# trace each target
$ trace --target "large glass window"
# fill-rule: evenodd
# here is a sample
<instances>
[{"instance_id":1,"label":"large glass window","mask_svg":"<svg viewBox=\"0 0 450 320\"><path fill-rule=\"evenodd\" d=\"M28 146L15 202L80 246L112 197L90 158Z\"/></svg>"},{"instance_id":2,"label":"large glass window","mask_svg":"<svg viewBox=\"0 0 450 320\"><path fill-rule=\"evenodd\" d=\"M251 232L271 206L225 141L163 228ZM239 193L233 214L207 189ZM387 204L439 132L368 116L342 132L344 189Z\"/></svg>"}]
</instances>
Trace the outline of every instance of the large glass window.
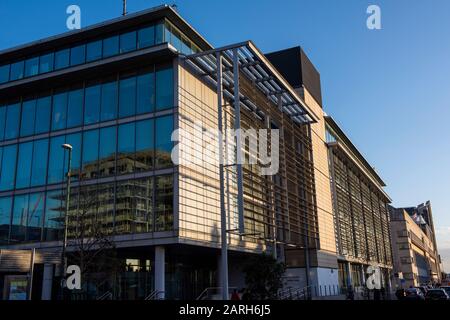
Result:
<instances>
[{"instance_id":1,"label":"large glass window","mask_svg":"<svg viewBox=\"0 0 450 320\"><path fill-rule=\"evenodd\" d=\"M159 24L155 25L155 44L159 44L164 42L164 24L162 23L157 23ZM167 43L167 40L166 41Z\"/></svg>"},{"instance_id":2,"label":"large glass window","mask_svg":"<svg viewBox=\"0 0 450 320\"><path fill-rule=\"evenodd\" d=\"M27 221L26 237L27 241L37 241L41 240L41 235L43 220L43 215L45 199L45 193L33 193L35 194L30 194L29 199L29 203Z\"/></svg>"},{"instance_id":3,"label":"large glass window","mask_svg":"<svg viewBox=\"0 0 450 320\"><path fill-rule=\"evenodd\" d=\"M63 92L53 96L53 100L52 123L52 130L59 130L64 129L66 128L67 114L67 92Z\"/></svg>"},{"instance_id":4,"label":"large glass window","mask_svg":"<svg viewBox=\"0 0 450 320\"><path fill-rule=\"evenodd\" d=\"M136 171L144 171L149 170L153 168L154 148L154 123L153 119L148 120L140 121L136 123Z\"/></svg>"},{"instance_id":5,"label":"large glass window","mask_svg":"<svg viewBox=\"0 0 450 320\"><path fill-rule=\"evenodd\" d=\"M19 133L20 108L20 104L16 102L16 104L9 105L7 108L6 117L5 134L5 140L17 138Z\"/></svg>"},{"instance_id":6,"label":"large glass window","mask_svg":"<svg viewBox=\"0 0 450 320\"><path fill-rule=\"evenodd\" d=\"M20 61L12 64L11 65L10 81L21 79L24 77L24 61Z\"/></svg>"},{"instance_id":7,"label":"large glass window","mask_svg":"<svg viewBox=\"0 0 450 320\"><path fill-rule=\"evenodd\" d=\"M135 123L127 123L129 124L120 125L118 131L118 143L117 166L117 173L130 173L134 171L134 165L135 143Z\"/></svg>"},{"instance_id":8,"label":"large glass window","mask_svg":"<svg viewBox=\"0 0 450 320\"><path fill-rule=\"evenodd\" d=\"M24 188L29 187L30 183L31 171L31 167L32 161L31 161L33 154L33 142L28 142L19 145L18 161L17 166L16 184L16 188Z\"/></svg>"},{"instance_id":9,"label":"large glass window","mask_svg":"<svg viewBox=\"0 0 450 320\"><path fill-rule=\"evenodd\" d=\"M155 180L156 189L155 192L155 231L165 231L173 229L173 178L172 174L167 176L157 176Z\"/></svg>"},{"instance_id":10,"label":"large glass window","mask_svg":"<svg viewBox=\"0 0 450 320\"><path fill-rule=\"evenodd\" d=\"M9 228L11 215L12 203L12 197L2 197L4 198L0 198L0 244L5 244L8 242L9 234Z\"/></svg>"},{"instance_id":11,"label":"large glass window","mask_svg":"<svg viewBox=\"0 0 450 320\"><path fill-rule=\"evenodd\" d=\"M63 223L61 210L64 208L63 197L63 193L61 189L56 191L52 191L47 193L45 210L44 231L44 241L52 241L61 239Z\"/></svg>"},{"instance_id":12,"label":"large glass window","mask_svg":"<svg viewBox=\"0 0 450 320\"><path fill-rule=\"evenodd\" d=\"M138 48L145 48L151 46L155 44L155 30L154 26L151 26L140 29L138 32Z\"/></svg>"},{"instance_id":13,"label":"large glass window","mask_svg":"<svg viewBox=\"0 0 450 320\"><path fill-rule=\"evenodd\" d=\"M72 147L72 153L71 174L72 180L78 180L80 176L81 154L82 150L81 133L75 133L66 136L66 143L71 145ZM68 171L67 165L69 164L65 160L64 169L65 167L64 172Z\"/></svg>"},{"instance_id":14,"label":"large glass window","mask_svg":"<svg viewBox=\"0 0 450 320\"><path fill-rule=\"evenodd\" d=\"M84 92L83 88L74 88L73 90L69 91L68 96L68 111L67 124L67 128L70 128L82 125L83 121L83 106Z\"/></svg>"},{"instance_id":15,"label":"large glass window","mask_svg":"<svg viewBox=\"0 0 450 320\"><path fill-rule=\"evenodd\" d=\"M2 106L0 106L0 140L1 142L4 138L5 128L6 116L6 112L7 108Z\"/></svg>"},{"instance_id":16,"label":"large glass window","mask_svg":"<svg viewBox=\"0 0 450 320\"><path fill-rule=\"evenodd\" d=\"M103 56L104 58L116 55L119 53L119 38L118 36L114 36L103 40Z\"/></svg>"},{"instance_id":17,"label":"large glass window","mask_svg":"<svg viewBox=\"0 0 450 320\"><path fill-rule=\"evenodd\" d=\"M173 145L171 140L171 136L173 131L173 116L167 116L165 117L161 117L156 119L156 125L155 130L156 134L155 145L155 165L157 169L164 168L172 165L171 157L171 153Z\"/></svg>"},{"instance_id":18,"label":"large glass window","mask_svg":"<svg viewBox=\"0 0 450 320\"><path fill-rule=\"evenodd\" d=\"M89 62L98 60L102 58L102 41L100 40L92 42L91 42L87 44L86 53L86 61Z\"/></svg>"},{"instance_id":19,"label":"large glass window","mask_svg":"<svg viewBox=\"0 0 450 320\"><path fill-rule=\"evenodd\" d=\"M136 76L125 78L126 79L121 79L119 85L119 116L120 118L134 115L136 111Z\"/></svg>"},{"instance_id":20,"label":"large glass window","mask_svg":"<svg viewBox=\"0 0 450 320\"><path fill-rule=\"evenodd\" d=\"M55 54L55 59L54 57L55 63L55 67L54 67L56 70L68 67L69 66L70 50L71 49L62 49L64 50L57 51Z\"/></svg>"},{"instance_id":21,"label":"large glass window","mask_svg":"<svg viewBox=\"0 0 450 320\"><path fill-rule=\"evenodd\" d=\"M125 53L127 52L136 50L136 32L134 31L132 32L130 32L120 35L120 53Z\"/></svg>"},{"instance_id":22,"label":"large glass window","mask_svg":"<svg viewBox=\"0 0 450 320\"><path fill-rule=\"evenodd\" d=\"M161 110L167 108L173 108L173 89L174 91L173 84L173 68L166 68L164 69L157 70L156 75L156 109Z\"/></svg>"},{"instance_id":23,"label":"large glass window","mask_svg":"<svg viewBox=\"0 0 450 320\"><path fill-rule=\"evenodd\" d=\"M85 113L84 118L85 116L84 123L87 124L91 124L99 122L101 95L101 86L97 84L86 87L85 92Z\"/></svg>"},{"instance_id":24,"label":"large glass window","mask_svg":"<svg viewBox=\"0 0 450 320\"><path fill-rule=\"evenodd\" d=\"M58 183L63 181L64 174L63 169L65 166L65 157L64 150L61 146L65 143L65 136L58 136L51 138L50 143L49 161L48 170L48 183L52 184L53 183Z\"/></svg>"},{"instance_id":25,"label":"large glass window","mask_svg":"<svg viewBox=\"0 0 450 320\"><path fill-rule=\"evenodd\" d=\"M9 80L10 65L9 64L7 65L0 66L0 84L8 82Z\"/></svg>"},{"instance_id":26,"label":"large glass window","mask_svg":"<svg viewBox=\"0 0 450 320\"><path fill-rule=\"evenodd\" d=\"M83 133L83 142L82 165L82 174L85 179L96 178L98 169L98 155L99 147L98 149L99 141L99 130L90 130L92 131L87 131Z\"/></svg>"},{"instance_id":27,"label":"large glass window","mask_svg":"<svg viewBox=\"0 0 450 320\"><path fill-rule=\"evenodd\" d=\"M36 100L32 99L34 100L28 100L23 102L22 107L22 114L21 125L20 134L23 138L23 136L28 136L34 134L35 113L36 111Z\"/></svg>"},{"instance_id":28,"label":"large glass window","mask_svg":"<svg viewBox=\"0 0 450 320\"><path fill-rule=\"evenodd\" d=\"M3 147L3 152L1 165L0 180L0 191L10 190L14 188L14 181L16 169L16 163L17 145L11 145Z\"/></svg>"},{"instance_id":29,"label":"large glass window","mask_svg":"<svg viewBox=\"0 0 450 320\"><path fill-rule=\"evenodd\" d=\"M25 77L28 77L36 75L39 73L39 57L33 57L35 58L31 58L25 61Z\"/></svg>"},{"instance_id":30,"label":"large glass window","mask_svg":"<svg viewBox=\"0 0 450 320\"><path fill-rule=\"evenodd\" d=\"M117 81L113 80L115 81L107 82L102 84L101 101L101 121L105 121L115 119L117 116L118 94L117 85Z\"/></svg>"},{"instance_id":31,"label":"large glass window","mask_svg":"<svg viewBox=\"0 0 450 320\"><path fill-rule=\"evenodd\" d=\"M35 134L45 133L49 131L50 129L51 107L52 96L47 96L45 97L39 98L37 101L36 108Z\"/></svg>"},{"instance_id":32,"label":"large glass window","mask_svg":"<svg viewBox=\"0 0 450 320\"><path fill-rule=\"evenodd\" d=\"M86 49L85 45L81 45L71 48L70 55L70 65L73 66L85 63L86 58L85 47Z\"/></svg>"},{"instance_id":33,"label":"large glass window","mask_svg":"<svg viewBox=\"0 0 450 320\"><path fill-rule=\"evenodd\" d=\"M29 194L26 195L14 196L14 204L12 222L11 229L11 233L10 242L21 242L25 241L27 220L28 220L28 206Z\"/></svg>"},{"instance_id":34,"label":"large glass window","mask_svg":"<svg viewBox=\"0 0 450 320\"><path fill-rule=\"evenodd\" d=\"M53 71L54 61L54 54L52 53L48 53L50 54L42 55L40 58L40 62L39 73L45 73Z\"/></svg>"},{"instance_id":35,"label":"large glass window","mask_svg":"<svg viewBox=\"0 0 450 320\"><path fill-rule=\"evenodd\" d=\"M31 185L33 187L38 186L45 185L47 174L47 168L48 150L49 140L47 139L40 140L34 141L33 154L32 162Z\"/></svg>"},{"instance_id":36,"label":"large glass window","mask_svg":"<svg viewBox=\"0 0 450 320\"><path fill-rule=\"evenodd\" d=\"M115 165L116 143L116 127L101 128L100 132L100 136L99 159L99 176L109 176L115 174Z\"/></svg>"},{"instance_id":37,"label":"large glass window","mask_svg":"<svg viewBox=\"0 0 450 320\"><path fill-rule=\"evenodd\" d=\"M154 111L155 101L155 81L153 72L147 72L149 73L142 74L137 77L137 114L140 114Z\"/></svg>"}]
</instances>

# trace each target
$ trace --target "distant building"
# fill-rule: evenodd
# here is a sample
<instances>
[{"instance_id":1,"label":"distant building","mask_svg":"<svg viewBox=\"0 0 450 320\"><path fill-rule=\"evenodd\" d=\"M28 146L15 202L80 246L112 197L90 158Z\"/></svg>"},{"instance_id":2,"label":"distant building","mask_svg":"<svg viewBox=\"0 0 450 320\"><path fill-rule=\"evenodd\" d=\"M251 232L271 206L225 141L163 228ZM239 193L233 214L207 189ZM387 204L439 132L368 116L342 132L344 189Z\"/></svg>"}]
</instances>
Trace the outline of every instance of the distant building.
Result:
<instances>
[{"instance_id":1,"label":"distant building","mask_svg":"<svg viewBox=\"0 0 450 320\"><path fill-rule=\"evenodd\" d=\"M416 207L398 208L390 207L392 244L393 248L394 264L394 268L397 278L397 285L404 287L441 283L442 279L441 267L440 266L441 262L436 243L434 225L432 215L431 204L428 200L425 204L421 204Z\"/></svg>"}]
</instances>

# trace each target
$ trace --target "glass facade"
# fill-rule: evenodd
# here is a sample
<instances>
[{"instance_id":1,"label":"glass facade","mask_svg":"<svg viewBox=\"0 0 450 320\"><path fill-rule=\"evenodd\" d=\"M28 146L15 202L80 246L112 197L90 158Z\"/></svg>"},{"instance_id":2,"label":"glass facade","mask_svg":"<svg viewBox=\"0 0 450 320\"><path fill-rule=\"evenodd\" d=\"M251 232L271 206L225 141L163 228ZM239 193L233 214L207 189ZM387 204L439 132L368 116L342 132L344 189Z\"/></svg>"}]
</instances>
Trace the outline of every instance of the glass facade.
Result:
<instances>
[{"instance_id":1,"label":"glass facade","mask_svg":"<svg viewBox=\"0 0 450 320\"><path fill-rule=\"evenodd\" d=\"M125 233L163 231L173 229L173 174L158 176L154 170L167 169L173 166L170 155L172 147L171 135L174 127L174 119L171 110L174 106L174 79L172 65L151 65L142 69L55 89L32 96L22 97L15 102L8 101L0 104L0 193L0 243L11 243L60 240L65 194L64 183L67 170L67 152L60 146L66 142L73 146L72 163L72 202L70 211L74 216L84 210L96 212L99 222L108 233ZM127 48L130 35L119 41L119 48ZM96 50L85 47L86 57L93 57ZM124 174L140 173L144 178L135 179ZM94 179L106 179L116 177L114 183ZM95 195L95 199L85 200L90 195ZM77 63L69 58L68 63ZM64 61L61 54L58 61ZM163 114L153 113L165 110ZM51 186L53 190L44 191ZM139 40L139 33L134 36ZM83 180L83 186L78 185Z\"/></svg>"},{"instance_id":2,"label":"glass facade","mask_svg":"<svg viewBox=\"0 0 450 320\"><path fill-rule=\"evenodd\" d=\"M141 27L136 30L126 32L85 43L79 44L69 48L65 48L52 52L47 52L39 56L31 57L25 60L17 61L4 65L0 65L0 84L50 72L54 70L59 70L106 58L125 53L142 49L165 42L171 43L178 51L184 54L192 54L200 51L200 48L168 21L165 21Z\"/></svg>"},{"instance_id":3,"label":"glass facade","mask_svg":"<svg viewBox=\"0 0 450 320\"><path fill-rule=\"evenodd\" d=\"M163 65L148 67L135 72L112 76L99 80L89 81L67 88L56 88L53 93L36 98L24 97L22 102L7 104L0 103L0 141L15 139L21 137L79 127L83 125L88 125L162 110L172 108L174 103L173 94L173 70L171 66Z\"/></svg>"}]
</instances>

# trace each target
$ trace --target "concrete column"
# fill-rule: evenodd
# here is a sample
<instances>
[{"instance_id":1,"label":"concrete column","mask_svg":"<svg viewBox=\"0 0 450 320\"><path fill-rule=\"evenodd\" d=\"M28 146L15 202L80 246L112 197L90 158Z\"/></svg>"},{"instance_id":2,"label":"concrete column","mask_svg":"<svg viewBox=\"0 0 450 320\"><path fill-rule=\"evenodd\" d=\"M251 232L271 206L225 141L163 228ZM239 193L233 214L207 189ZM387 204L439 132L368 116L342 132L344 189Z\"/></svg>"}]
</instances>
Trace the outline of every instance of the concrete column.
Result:
<instances>
[{"instance_id":1,"label":"concrete column","mask_svg":"<svg viewBox=\"0 0 450 320\"><path fill-rule=\"evenodd\" d=\"M155 289L157 293L155 297L157 299L165 299L165 248L162 246L156 246L155 249L155 271L154 275L155 281Z\"/></svg>"},{"instance_id":2,"label":"concrete column","mask_svg":"<svg viewBox=\"0 0 450 320\"><path fill-rule=\"evenodd\" d=\"M52 291L53 277L54 268L52 264L46 264L44 265L43 276L42 286L41 299L44 300L51 300L52 295Z\"/></svg>"}]
</instances>

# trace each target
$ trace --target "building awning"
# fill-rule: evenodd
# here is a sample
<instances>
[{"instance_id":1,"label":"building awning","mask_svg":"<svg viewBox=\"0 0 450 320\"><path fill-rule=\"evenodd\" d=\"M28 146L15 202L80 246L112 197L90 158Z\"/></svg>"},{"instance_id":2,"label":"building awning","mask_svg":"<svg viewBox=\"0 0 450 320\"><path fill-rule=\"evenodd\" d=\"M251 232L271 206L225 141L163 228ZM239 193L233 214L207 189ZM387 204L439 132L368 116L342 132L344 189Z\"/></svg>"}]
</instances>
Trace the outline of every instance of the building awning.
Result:
<instances>
[{"instance_id":1,"label":"building awning","mask_svg":"<svg viewBox=\"0 0 450 320\"><path fill-rule=\"evenodd\" d=\"M276 105L296 123L301 124L305 124L317 122L318 118L314 113L303 101L291 86L268 60L251 41L244 42L185 56L185 60L210 82L215 88L217 87L218 53L222 56L223 65L222 80L224 98L234 100L234 84L233 63L237 60L240 73L248 78L255 86L261 90L264 95ZM239 98L241 106L258 114L262 113L257 106L248 98L239 93Z\"/></svg>"}]
</instances>

